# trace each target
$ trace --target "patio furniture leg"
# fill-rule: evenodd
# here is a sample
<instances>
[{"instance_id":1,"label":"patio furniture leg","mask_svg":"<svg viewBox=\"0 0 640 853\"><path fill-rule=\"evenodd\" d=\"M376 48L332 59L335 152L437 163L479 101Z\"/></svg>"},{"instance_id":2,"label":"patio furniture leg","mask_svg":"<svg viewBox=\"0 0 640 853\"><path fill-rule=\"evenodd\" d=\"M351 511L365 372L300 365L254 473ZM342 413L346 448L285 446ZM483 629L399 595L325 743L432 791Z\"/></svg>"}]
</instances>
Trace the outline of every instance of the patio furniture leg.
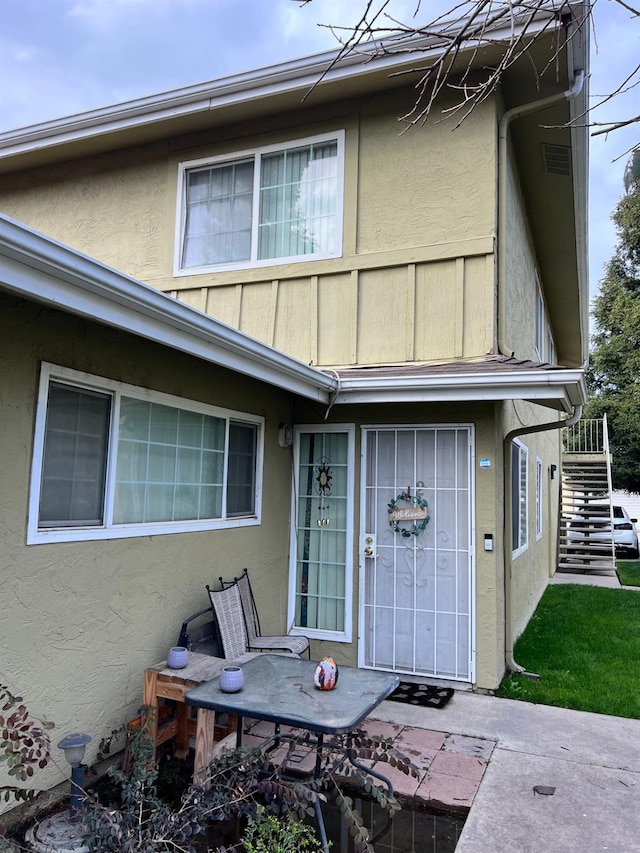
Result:
<instances>
[{"instance_id":1,"label":"patio furniture leg","mask_svg":"<svg viewBox=\"0 0 640 853\"><path fill-rule=\"evenodd\" d=\"M390 796L394 793L392 784L388 778L379 772L368 766L364 765L355 759L356 753L354 749L353 750L351 735L347 737L346 756L351 764L365 773L378 779L386 785Z\"/></svg>"},{"instance_id":2,"label":"patio furniture leg","mask_svg":"<svg viewBox=\"0 0 640 853\"><path fill-rule=\"evenodd\" d=\"M323 853L330 853L328 841L323 817L321 809L320 800L316 799L314 802L314 810L323 851Z\"/></svg>"},{"instance_id":3,"label":"patio furniture leg","mask_svg":"<svg viewBox=\"0 0 640 853\"><path fill-rule=\"evenodd\" d=\"M242 745L243 718L243 717L237 714L236 744L236 748L240 748Z\"/></svg>"},{"instance_id":4,"label":"patio furniture leg","mask_svg":"<svg viewBox=\"0 0 640 853\"><path fill-rule=\"evenodd\" d=\"M143 703L148 720L148 732L153 748L153 757L155 757L155 753L158 729L158 704L157 689L158 673L150 669L144 671L143 690Z\"/></svg>"},{"instance_id":5,"label":"patio furniture leg","mask_svg":"<svg viewBox=\"0 0 640 853\"><path fill-rule=\"evenodd\" d=\"M199 708L197 712L196 735L196 739L194 765L194 781L200 781L204 782L203 775L206 771L212 759L212 753L214 742L215 711Z\"/></svg>"},{"instance_id":6,"label":"patio furniture leg","mask_svg":"<svg viewBox=\"0 0 640 853\"><path fill-rule=\"evenodd\" d=\"M188 724L190 709L183 703L176 703L176 709L177 729L175 739L174 754L177 759L183 760L187 757L189 750L189 745Z\"/></svg>"}]
</instances>

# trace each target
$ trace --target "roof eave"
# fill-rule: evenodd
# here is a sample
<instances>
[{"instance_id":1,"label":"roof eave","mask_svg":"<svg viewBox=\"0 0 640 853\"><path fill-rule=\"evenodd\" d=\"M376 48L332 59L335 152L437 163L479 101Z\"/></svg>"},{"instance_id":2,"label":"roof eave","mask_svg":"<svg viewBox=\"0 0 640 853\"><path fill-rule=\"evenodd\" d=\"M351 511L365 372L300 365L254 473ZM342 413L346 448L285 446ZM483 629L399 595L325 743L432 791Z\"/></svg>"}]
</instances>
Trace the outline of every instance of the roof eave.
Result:
<instances>
[{"instance_id":1,"label":"roof eave","mask_svg":"<svg viewBox=\"0 0 640 853\"><path fill-rule=\"evenodd\" d=\"M390 378L383 379L343 378L335 401L336 405L343 404L494 402L508 400L526 400L550 408L570 413L586 400L586 382L582 369L555 369L551 371L522 371L515 375L511 372L494 372L482 375L441 375L436 377Z\"/></svg>"},{"instance_id":2,"label":"roof eave","mask_svg":"<svg viewBox=\"0 0 640 853\"><path fill-rule=\"evenodd\" d=\"M5 216L0 215L0 288L27 299L128 332L206 361L258 379L309 399L328 404L337 387L336 379L164 294L160 291L104 265Z\"/></svg>"},{"instance_id":3,"label":"roof eave","mask_svg":"<svg viewBox=\"0 0 640 853\"><path fill-rule=\"evenodd\" d=\"M407 40L407 49L387 54L380 54L376 42L361 47L336 61L340 51L333 50L191 86L117 104L6 132L0 134L0 160L59 147L91 138L124 132L156 124L162 124L187 115L215 110L244 102L255 101L281 94L306 92L340 82L346 78L364 78L371 74L387 71L390 75L423 61L430 55L437 55L442 49L442 40L432 36ZM528 24L527 30L530 36L555 15L555 11L542 10L537 19ZM492 33L492 41L499 42L503 31L497 27ZM468 44L469 51L477 49L477 44ZM504 29L505 39L511 30Z\"/></svg>"}]
</instances>

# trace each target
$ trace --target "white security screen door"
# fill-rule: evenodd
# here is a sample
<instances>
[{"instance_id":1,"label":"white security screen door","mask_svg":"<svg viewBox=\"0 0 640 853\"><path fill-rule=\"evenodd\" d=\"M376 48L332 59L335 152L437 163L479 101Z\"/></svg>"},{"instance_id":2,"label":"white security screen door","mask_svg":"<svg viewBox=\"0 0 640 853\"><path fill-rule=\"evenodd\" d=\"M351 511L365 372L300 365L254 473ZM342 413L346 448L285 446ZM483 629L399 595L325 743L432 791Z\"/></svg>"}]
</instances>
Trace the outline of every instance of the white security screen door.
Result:
<instances>
[{"instance_id":1,"label":"white security screen door","mask_svg":"<svg viewBox=\"0 0 640 853\"><path fill-rule=\"evenodd\" d=\"M431 427L366 427L363 431L363 476L360 549L360 636L359 661L361 666L463 681L473 681L473 590L472 427L459 425Z\"/></svg>"}]
</instances>

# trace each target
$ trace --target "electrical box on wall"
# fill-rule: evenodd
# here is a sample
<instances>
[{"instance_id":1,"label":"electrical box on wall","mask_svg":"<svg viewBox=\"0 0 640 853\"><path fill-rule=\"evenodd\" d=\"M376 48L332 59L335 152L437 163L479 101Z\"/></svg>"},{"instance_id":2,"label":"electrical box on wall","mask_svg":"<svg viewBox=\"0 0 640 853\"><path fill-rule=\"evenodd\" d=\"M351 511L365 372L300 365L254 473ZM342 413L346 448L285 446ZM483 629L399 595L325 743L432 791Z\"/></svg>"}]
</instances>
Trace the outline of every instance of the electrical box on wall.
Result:
<instances>
[{"instance_id":1,"label":"electrical box on wall","mask_svg":"<svg viewBox=\"0 0 640 853\"><path fill-rule=\"evenodd\" d=\"M493 535L489 533L484 535L484 550L488 552L493 551Z\"/></svg>"},{"instance_id":2,"label":"electrical box on wall","mask_svg":"<svg viewBox=\"0 0 640 853\"><path fill-rule=\"evenodd\" d=\"M293 430L291 426L287 424L281 424L279 428L279 445L283 448L292 446L293 441Z\"/></svg>"}]
</instances>

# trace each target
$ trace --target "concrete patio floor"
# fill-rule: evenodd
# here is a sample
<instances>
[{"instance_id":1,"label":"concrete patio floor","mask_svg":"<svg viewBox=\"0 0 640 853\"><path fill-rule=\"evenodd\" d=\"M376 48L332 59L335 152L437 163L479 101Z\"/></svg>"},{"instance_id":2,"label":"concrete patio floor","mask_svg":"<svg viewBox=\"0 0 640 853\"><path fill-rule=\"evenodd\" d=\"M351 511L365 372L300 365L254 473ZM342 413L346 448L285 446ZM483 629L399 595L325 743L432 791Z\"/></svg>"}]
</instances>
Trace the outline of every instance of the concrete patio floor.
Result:
<instances>
[{"instance_id":1,"label":"concrete patio floor","mask_svg":"<svg viewBox=\"0 0 640 853\"><path fill-rule=\"evenodd\" d=\"M369 718L359 727L365 735L375 736L391 741L392 747L412 762L418 768L419 778L408 775L384 761L371 762L372 767L389 779L396 795L419 806L427 807L466 816L474 800L495 746L495 740L461 735L427 728L423 725L408 725L392 720L377 720ZM273 760L279 763L286 759L290 768L305 774L313 772L315 761L315 751L311 745L299 744L291 753L285 745L271 755ZM243 737L243 745L261 745L265 738L273 737L273 723L258 722L248 727ZM395 702L385 702L393 708L399 705ZM293 731L282 727L285 733Z\"/></svg>"},{"instance_id":2,"label":"concrete patio floor","mask_svg":"<svg viewBox=\"0 0 640 853\"><path fill-rule=\"evenodd\" d=\"M467 816L455 853L563 853L567 851L629 853L640 850L640 721L568 710L460 691L440 710L384 701L363 725L368 733L387 737L421 769L418 780L384 764L377 768L390 778L398 795L413 803ZM243 742L256 743L273 734L273 726L257 722ZM301 750L298 767L302 770L313 770L314 753ZM537 792L541 790L553 789L551 796Z\"/></svg>"}]
</instances>

